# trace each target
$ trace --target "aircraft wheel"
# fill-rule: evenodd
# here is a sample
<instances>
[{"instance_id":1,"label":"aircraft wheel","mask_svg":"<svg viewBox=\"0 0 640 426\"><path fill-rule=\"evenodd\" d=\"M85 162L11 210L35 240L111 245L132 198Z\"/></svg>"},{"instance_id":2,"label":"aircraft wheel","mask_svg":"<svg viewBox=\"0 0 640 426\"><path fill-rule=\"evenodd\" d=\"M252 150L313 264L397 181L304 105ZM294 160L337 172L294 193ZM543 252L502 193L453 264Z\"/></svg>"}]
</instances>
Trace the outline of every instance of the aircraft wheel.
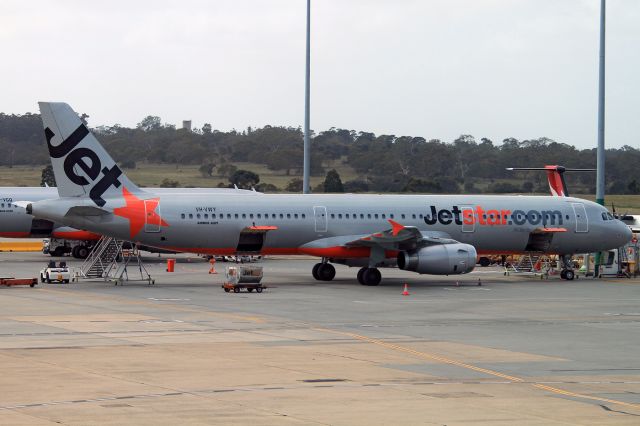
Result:
<instances>
[{"instance_id":1,"label":"aircraft wheel","mask_svg":"<svg viewBox=\"0 0 640 426\"><path fill-rule=\"evenodd\" d=\"M261 293L263 290L263 288L261 287L257 287L256 290L257 293Z\"/></svg>"},{"instance_id":2,"label":"aircraft wheel","mask_svg":"<svg viewBox=\"0 0 640 426\"><path fill-rule=\"evenodd\" d=\"M479 261L479 265L482 267L486 267L490 266L491 262L489 258L485 257L480 257Z\"/></svg>"},{"instance_id":3,"label":"aircraft wheel","mask_svg":"<svg viewBox=\"0 0 640 426\"><path fill-rule=\"evenodd\" d=\"M365 284L363 280L363 275L365 271L368 268L364 267L360 269L359 270L357 274L357 278L358 282L362 285L366 285Z\"/></svg>"},{"instance_id":4,"label":"aircraft wheel","mask_svg":"<svg viewBox=\"0 0 640 426\"><path fill-rule=\"evenodd\" d=\"M381 281L381 275L380 271L376 268L366 268L363 274L362 279L365 285L372 286L378 286Z\"/></svg>"},{"instance_id":5,"label":"aircraft wheel","mask_svg":"<svg viewBox=\"0 0 640 426\"><path fill-rule=\"evenodd\" d=\"M318 271L323 264L322 263L318 263L313 266L312 273L313 278L317 280L321 280L321 279L318 274Z\"/></svg>"},{"instance_id":6,"label":"aircraft wheel","mask_svg":"<svg viewBox=\"0 0 640 426\"><path fill-rule=\"evenodd\" d=\"M567 270L561 270L561 271L560 275L561 279L567 279L566 276L566 274Z\"/></svg>"},{"instance_id":7,"label":"aircraft wheel","mask_svg":"<svg viewBox=\"0 0 640 426\"><path fill-rule=\"evenodd\" d=\"M334 266L328 263L324 264L320 264L321 266L317 269L317 274L320 280L325 281L329 281L333 280L336 274L336 271Z\"/></svg>"},{"instance_id":8,"label":"aircraft wheel","mask_svg":"<svg viewBox=\"0 0 640 426\"><path fill-rule=\"evenodd\" d=\"M565 279L570 281L575 279L575 274L573 270L568 270L566 271L565 272Z\"/></svg>"},{"instance_id":9,"label":"aircraft wheel","mask_svg":"<svg viewBox=\"0 0 640 426\"><path fill-rule=\"evenodd\" d=\"M82 245L81 246L77 246L77 251L76 251L78 259L86 259L89 255L89 250L86 246Z\"/></svg>"},{"instance_id":10,"label":"aircraft wheel","mask_svg":"<svg viewBox=\"0 0 640 426\"><path fill-rule=\"evenodd\" d=\"M54 250L49 252L50 256L55 257L60 257L64 255L64 249L61 247L57 247Z\"/></svg>"},{"instance_id":11,"label":"aircraft wheel","mask_svg":"<svg viewBox=\"0 0 640 426\"><path fill-rule=\"evenodd\" d=\"M240 288L238 287L234 287L233 289L234 293L240 293Z\"/></svg>"}]
</instances>

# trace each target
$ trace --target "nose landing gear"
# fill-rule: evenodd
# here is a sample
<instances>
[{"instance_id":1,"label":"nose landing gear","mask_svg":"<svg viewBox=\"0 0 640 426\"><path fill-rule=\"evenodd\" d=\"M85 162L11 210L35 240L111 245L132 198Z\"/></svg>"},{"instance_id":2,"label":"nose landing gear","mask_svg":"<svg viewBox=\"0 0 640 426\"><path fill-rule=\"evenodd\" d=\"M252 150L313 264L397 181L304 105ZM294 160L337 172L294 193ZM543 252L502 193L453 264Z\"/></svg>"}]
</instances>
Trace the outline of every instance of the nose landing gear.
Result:
<instances>
[{"instance_id":1,"label":"nose landing gear","mask_svg":"<svg viewBox=\"0 0 640 426\"><path fill-rule=\"evenodd\" d=\"M569 281L574 280L575 276L575 272L572 268L571 256L567 255L564 255L560 256L562 262L563 268L561 271L560 276L561 278Z\"/></svg>"}]
</instances>

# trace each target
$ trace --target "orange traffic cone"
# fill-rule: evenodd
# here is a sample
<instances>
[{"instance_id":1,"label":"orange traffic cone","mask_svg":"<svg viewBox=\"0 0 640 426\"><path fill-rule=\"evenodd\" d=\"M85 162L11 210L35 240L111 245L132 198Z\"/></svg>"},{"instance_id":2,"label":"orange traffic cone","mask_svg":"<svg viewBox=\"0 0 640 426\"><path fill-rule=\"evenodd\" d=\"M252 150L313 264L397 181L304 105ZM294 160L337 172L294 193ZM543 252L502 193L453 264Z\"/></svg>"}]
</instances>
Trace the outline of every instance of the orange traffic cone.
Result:
<instances>
[{"instance_id":1,"label":"orange traffic cone","mask_svg":"<svg viewBox=\"0 0 640 426\"><path fill-rule=\"evenodd\" d=\"M212 257L210 261L211 267L209 271L209 274L217 274L217 271L215 269L215 258Z\"/></svg>"},{"instance_id":2,"label":"orange traffic cone","mask_svg":"<svg viewBox=\"0 0 640 426\"><path fill-rule=\"evenodd\" d=\"M404 289L402 293L403 296L409 296L408 286L405 282L404 287Z\"/></svg>"}]
</instances>

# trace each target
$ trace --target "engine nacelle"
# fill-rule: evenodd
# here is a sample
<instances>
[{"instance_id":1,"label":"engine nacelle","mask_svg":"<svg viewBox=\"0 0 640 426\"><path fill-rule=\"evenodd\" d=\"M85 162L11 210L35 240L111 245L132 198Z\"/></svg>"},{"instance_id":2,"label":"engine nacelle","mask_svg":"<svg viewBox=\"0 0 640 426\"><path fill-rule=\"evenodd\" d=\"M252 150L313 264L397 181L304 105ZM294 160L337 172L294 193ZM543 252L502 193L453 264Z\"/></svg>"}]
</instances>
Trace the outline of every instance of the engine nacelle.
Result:
<instances>
[{"instance_id":1,"label":"engine nacelle","mask_svg":"<svg viewBox=\"0 0 640 426\"><path fill-rule=\"evenodd\" d=\"M416 272L420 274L445 275L452 275L470 273L475 267L477 255L476 249L472 245L461 243L456 243L452 244L443 244L428 246L414 251L406 252L399 252L397 262L399 269Z\"/></svg>"}]
</instances>

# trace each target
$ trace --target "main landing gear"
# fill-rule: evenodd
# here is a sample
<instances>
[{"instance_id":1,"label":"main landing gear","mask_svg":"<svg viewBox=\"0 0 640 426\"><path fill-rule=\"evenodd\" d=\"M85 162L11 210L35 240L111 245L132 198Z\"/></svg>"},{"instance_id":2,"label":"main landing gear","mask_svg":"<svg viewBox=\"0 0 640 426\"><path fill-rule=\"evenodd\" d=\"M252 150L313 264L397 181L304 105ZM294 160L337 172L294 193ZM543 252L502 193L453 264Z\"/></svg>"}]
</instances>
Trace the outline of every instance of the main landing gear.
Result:
<instances>
[{"instance_id":1,"label":"main landing gear","mask_svg":"<svg viewBox=\"0 0 640 426\"><path fill-rule=\"evenodd\" d=\"M329 281L333 280L336 274L335 267L331 264L327 262L323 262L315 265L312 270L312 274L315 279L321 281Z\"/></svg>"},{"instance_id":2,"label":"main landing gear","mask_svg":"<svg viewBox=\"0 0 640 426\"><path fill-rule=\"evenodd\" d=\"M363 285L372 286L377 286L381 281L381 275L380 271L376 268L363 267L358 271L357 278L359 283Z\"/></svg>"},{"instance_id":3,"label":"main landing gear","mask_svg":"<svg viewBox=\"0 0 640 426\"><path fill-rule=\"evenodd\" d=\"M368 286L376 286L380 284L382 278L379 269L372 267L363 267L358 271L357 278L360 284ZM333 280L336 274L335 267L327 261L323 259L323 262L315 264L312 270L312 274L315 279L321 281L329 281Z\"/></svg>"}]
</instances>

